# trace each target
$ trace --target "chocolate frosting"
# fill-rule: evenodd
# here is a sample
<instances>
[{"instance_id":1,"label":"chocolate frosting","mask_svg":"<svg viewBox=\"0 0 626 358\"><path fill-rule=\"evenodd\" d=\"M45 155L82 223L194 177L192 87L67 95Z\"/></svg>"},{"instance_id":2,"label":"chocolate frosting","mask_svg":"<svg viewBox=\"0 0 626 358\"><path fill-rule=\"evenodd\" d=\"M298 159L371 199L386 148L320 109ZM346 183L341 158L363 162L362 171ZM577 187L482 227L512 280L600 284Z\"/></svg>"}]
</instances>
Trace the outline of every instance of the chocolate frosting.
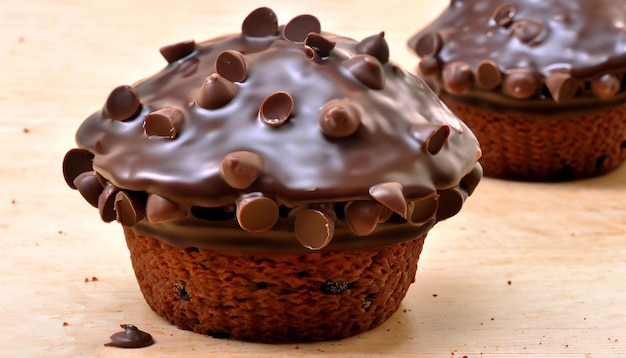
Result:
<instances>
[{"instance_id":1,"label":"chocolate frosting","mask_svg":"<svg viewBox=\"0 0 626 358\"><path fill-rule=\"evenodd\" d=\"M622 78L626 69L626 7L623 1L607 0L551 0L539 1L517 0L452 0L449 7L435 20L409 39L409 47L422 58L419 71L435 89L461 100L472 101L479 99L498 105L532 111L546 111L545 107L580 108L591 105L609 105L626 100Z\"/></svg>"},{"instance_id":2,"label":"chocolate frosting","mask_svg":"<svg viewBox=\"0 0 626 358\"><path fill-rule=\"evenodd\" d=\"M169 64L162 71L131 86L121 86L113 90L103 109L90 116L77 131L78 148L69 151L63 163L64 176L71 188L77 188L90 203L96 203L104 221L117 221L175 246L247 251L290 252L380 246L413 238L430 229L435 222L455 214L479 182L482 172L477 162L481 152L474 136L437 98L424 82L388 61L388 47L381 32L361 42L322 32L319 21L311 15L300 15L283 26L275 26L276 16L269 8L259 8L243 20L243 32L198 43L187 41L164 47L161 52Z\"/></svg>"}]
</instances>

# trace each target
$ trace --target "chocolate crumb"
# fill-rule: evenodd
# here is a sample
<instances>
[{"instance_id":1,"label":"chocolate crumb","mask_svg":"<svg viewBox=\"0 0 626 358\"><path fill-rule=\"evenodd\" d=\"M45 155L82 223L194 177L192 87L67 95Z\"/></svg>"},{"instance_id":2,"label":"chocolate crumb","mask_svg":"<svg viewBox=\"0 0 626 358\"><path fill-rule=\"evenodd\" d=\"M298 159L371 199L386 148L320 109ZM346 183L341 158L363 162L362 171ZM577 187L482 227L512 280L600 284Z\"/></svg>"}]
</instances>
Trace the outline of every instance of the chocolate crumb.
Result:
<instances>
[{"instance_id":1,"label":"chocolate crumb","mask_svg":"<svg viewBox=\"0 0 626 358\"><path fill-rule=\"evenodd\" d=\"M62 326L67 327L65 326L69 326L69 323L67 322L63 322Z\"/></svg>"},{"instance_id":2,"label":"chocolate crumb","mask_svg":"<svg viewBox=\"0 0 626 358\"><path fill-rule=\"evenodd\" d=\"M85 277L84 281L85 283L89 282L89 278L87 277Z\"/></svg>"},{"instance_id":3,"label":"chocolate crumb","mask_svg":"<svg viewBox=\"0 0 626 358\"><path fill-rule=\"evenodd\" d=\"M14 199L12 199L11 202L11 204L15 204L18 202Z\"/></svg>"},{"instance_id":4,"label":"chocolate crumb","mask_svg":"<svg viewBox=\"0 0 626 358\"><path fill-rule=\"evenodd\" d=\"M438 294L434 294L431 296L435 297L438 297Z\"/></svg>"},{"instance_id":5,"label":"chocolate crumb","mask_svg":"<svg viewBox=\"0 0 626 358\"><path fill-rule=\"evenodd\" d=\"M98 281L98 278L94 276L93 276L91 280L93 282Z\"/></svg>"},{"instance_id":6,"label":"chocolate crumb","mask_svg":"<svg viewBox=\"0 0 626 358\"><path fill-rule=\"evenodd\" d=\"M23 127L23 133L27 134L30 133L30 129L25 127L24 129Z\"/></svg>"},{"instance_id":7,"label":"chocolate crumb","mask_svg":"<svg viewBox=\"0 0 626 358\"><path fill-rule=\"evenodd\" d=\"M507 285L511 285L512 283L511 279L510 281L509 279L507 282Z\"/></svg>"},{"instance_id":8,"label":"chocolate crumb","mask_svg":"<svg viewBox=\"0 0 626 358\"><path fill-rule=\"evenodd\" d=\"M103 344L106 346L110 346L124 348L140 348L149 346L154 344L154 340L150 334L140 330L135 326L131 324L121 324L120 327L124 329L124 331L116 333L110 336L111 342Z\"/></svg>"}]
</instances>

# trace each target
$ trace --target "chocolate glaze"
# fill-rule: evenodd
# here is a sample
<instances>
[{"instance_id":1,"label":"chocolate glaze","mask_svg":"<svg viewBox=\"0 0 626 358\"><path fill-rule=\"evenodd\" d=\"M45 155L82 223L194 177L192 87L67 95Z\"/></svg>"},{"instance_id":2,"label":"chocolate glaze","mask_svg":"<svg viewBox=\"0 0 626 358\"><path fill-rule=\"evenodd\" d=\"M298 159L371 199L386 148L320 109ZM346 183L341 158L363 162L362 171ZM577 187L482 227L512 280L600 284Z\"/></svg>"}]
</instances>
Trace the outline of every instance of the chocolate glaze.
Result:
<instances>
[{"instance_id":1,"label":"chocolate glaze","mask_svg":"<svg viewBox=\"0 0 626 358\"><path fill-rule=\"evenodd\" d=\"M623 1L607 0L553 0L539 1L517 0L454 0L439 17L412 37L408 46L421 57L420 72L436 90L440 90L453 98L473 102L480 100L500 108L516 107L522 111L548 112L553 107L574 109L623 103L626 98L623 76L626 71L626 7ZM605 76L613 76L609 81Z\"/></svg>"},{"instance_id":2,"label":"chocolate glaze","mask_svg":"<svg viewBox=\"0 0 626 358\"><path fill-rule=\"evenodd\" d=\"M119 87L113 92L116 99L88 118L77 131L76 139L80 149L70 150L63 163L64 173L70 187L81 173L95 171L103 187L97 201L103 221L119 220L139 233L154 236L174 246L262 252L294 252L379 246L411 239L429 230L438 221L456 213L483 173L477 162L481 152L473 134L441 103L424 82L389 62L384 32L359 41L321 32L318 20L310 15L296 17L284 27L275 27L275 15L265 7L250 13L242 26L244 32L202 42L188 42L165 47L168 64L162 71L132 86ZM92 183L83 186L92 202L98 187ZM106 108L116 108L114 119ZM374 204L351 205L355 201Z\"/></svg>"}]
</instances>

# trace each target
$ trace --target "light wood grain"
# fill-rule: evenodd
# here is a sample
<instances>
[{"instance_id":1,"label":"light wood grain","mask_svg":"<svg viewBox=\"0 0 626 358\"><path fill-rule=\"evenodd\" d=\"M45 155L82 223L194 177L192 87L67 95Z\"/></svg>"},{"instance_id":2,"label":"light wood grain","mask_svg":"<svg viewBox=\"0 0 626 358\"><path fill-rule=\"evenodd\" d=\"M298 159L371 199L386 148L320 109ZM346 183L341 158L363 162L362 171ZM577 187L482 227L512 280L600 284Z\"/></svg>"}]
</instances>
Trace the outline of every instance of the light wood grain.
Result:
<instances>
[{"instance_id":1,"label":"light wood grain","mask_svg":"<svg viewBox=\"0 0 626 358\"><path fill-rule=\"evenodd\" d=\"M416 279L399 312L380 328L342 341L308 344L264 345L216 339L180 330L153 314L144 302L133 275L119 225L101 223L95 210L63 183L60 166L64 153L74 146L73 134L84 117L101 107L109 91L117 85L131 83L162 68L165 63L158 53L159 46L191 38L199 40L239 31L242 18L259 4L252 1L63 1L26 0L0 3L0 228L0 305L2 314L0 356L226 356L386 356L475 357L534 356L610 357L626 353L626 166L605 177L562 184L531 184L485 179L459 215L439 225L429 234ZM268 1L263 4L274 8L282 24L299 13L316 13L326 30L360 39L385 29L393 60L412 70L417 62L405 48L405 40L448 4L443 0L366 2L317 0L313 1ZM157 344L141 350L120 350L102 346L122 322L134 323L154 335Z\"/></svg>"}]
</instances>

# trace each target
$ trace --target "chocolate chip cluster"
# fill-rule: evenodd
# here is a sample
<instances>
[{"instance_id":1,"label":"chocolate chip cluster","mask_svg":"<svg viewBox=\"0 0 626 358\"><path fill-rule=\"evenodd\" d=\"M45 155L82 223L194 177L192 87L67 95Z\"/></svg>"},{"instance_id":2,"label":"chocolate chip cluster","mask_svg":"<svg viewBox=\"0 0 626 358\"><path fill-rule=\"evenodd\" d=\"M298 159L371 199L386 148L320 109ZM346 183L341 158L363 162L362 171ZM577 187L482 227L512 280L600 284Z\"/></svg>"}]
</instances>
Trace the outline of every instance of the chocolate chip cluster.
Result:
<instances>
[{"instance_id":1,"label":"chocolate chip cluster","mask_svg":"<svg viewBox=\"0 0 626 358\"><path fill-rule=\"evenodd\" d=\"M361 236L388 236L388 231L401 231L400 242L428 229L437 221L454 215L479 182L482 172L476 162L481 153L474 135L436 99L426 85L389 61L389 49L382 32L358 42L322 32L318 18L302 14L280 27L275 14L270 8L258 8L243 21L241 33L203 42L185 41L160 49L169 65L161 72L132 86L119 86L111 92L102 110L89 117L77 131L78 148L68 151L62 167L68 185L81 193L89 203L98 208L103 221L117 221L142 233L152 235L176 246L240 249L244 241L254 248L261 246L290 246L292 236L306 249L319 250L334 242Z\"/></svg>"}]
</instances>

